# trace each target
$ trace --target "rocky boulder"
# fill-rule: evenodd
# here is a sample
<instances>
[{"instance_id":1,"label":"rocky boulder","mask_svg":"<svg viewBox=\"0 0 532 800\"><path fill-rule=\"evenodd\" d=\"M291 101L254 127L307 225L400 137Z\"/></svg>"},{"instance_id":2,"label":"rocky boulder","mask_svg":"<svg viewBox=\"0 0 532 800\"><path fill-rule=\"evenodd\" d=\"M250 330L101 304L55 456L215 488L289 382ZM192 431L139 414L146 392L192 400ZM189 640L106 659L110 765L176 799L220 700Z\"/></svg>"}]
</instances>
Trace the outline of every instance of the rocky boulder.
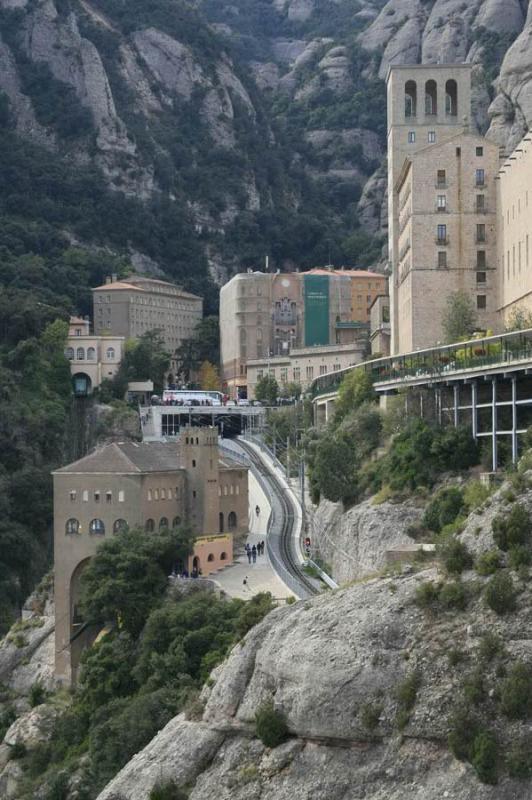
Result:
<instances>
[{"instance_id":1,"label":"rocky boulder","mask_svg":"<svg viewBox=\"0 0 532 800\"><path fill-rule=\"evenodd\" d=\"M147 800L156 779L175 780L180 785L192 783L189 800L306 800L310 798L382 800L524 800L530 796L532 782L502 778L497 786L481 785L471 766L454 759L446 746L450 715L460 701L464 677L463 669L449 667L449 651L459 649L466 665L474 665L482 635L496 630L508 645L508 659L532 653L532 638L527 620L530 591L525 588L516 613L499 619L477 594L466 611L432 614L420 609L413 603L417 588L424 582L440 578L434 569L420 573L363 582L349 588L275 610L234 649L223 666L213 673L212 686L203 693L206 704L202 720L195 722L176 717L101 793L98 800ZM255 736L255 713L265 701L285 716L290 736L286 743L270 751ZM508 725L497 716L495 699L483 711L504 752L515 737L526 733L526 723ZM398 720L405 686L413 687L411 705L401 725ZM497 685L497 678L490 673L489 681Z\"/></svg>"},{"instance_id":2,"label":"rocky boulder","mask_svg":"<svg viewBox=\"0 0 532 800\"><path fill-rule=\"evenodd\" d=\"M372 500L365 501L345 512L342 506L323 499L311 515L311 537L322 558L330 565L334 579L341 584L373 574L383 569L389 562L393 552L415 544L407 531L410 526L420 521L423 511L412 503L395 503L385 502L376 506Z\"/></svg>"}]
</instances>

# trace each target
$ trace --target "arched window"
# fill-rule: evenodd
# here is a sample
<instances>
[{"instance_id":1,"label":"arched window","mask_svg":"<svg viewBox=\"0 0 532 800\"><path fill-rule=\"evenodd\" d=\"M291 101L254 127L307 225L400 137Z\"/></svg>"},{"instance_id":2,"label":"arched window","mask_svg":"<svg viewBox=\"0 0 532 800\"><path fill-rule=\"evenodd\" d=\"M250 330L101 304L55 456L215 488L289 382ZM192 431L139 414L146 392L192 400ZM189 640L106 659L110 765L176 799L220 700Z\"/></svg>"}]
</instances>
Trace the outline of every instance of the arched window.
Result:
<instances>
[{"instance_id":1,"label":"arched window","mask_svg":"<svg viewBox=\"0 0 532 800\"><path fill-rule=\"evenodd\" d=\"M68 360L72 360L74 359L75 353L74 348L70 347L67 347L65 351L65 356Z\"/></svg>"},{"instance_id":2,"label":"arched window","mask_svg":"<svg viewBox=\"0 0 532 800\"><path fill-rule=\"evenodd\" d=\"M451 79L446 82L446 114L450 116L457 116L458 110L458 93L457 84L454 79Z\"/></svg>"},{"instance_id":3,"label":"arched window","mask_svg":"<svg viewBox=\"0 0 532 800\"><path fill-rule=\"evenodd\" d=\"M222 533L224 532L224 515L221 511L219 514L219 532Z\"/></svg>"},{"instance_id":4,"label":"arched window","mask_svg":"<svg viewBox=\"0 0 532 800\"><path fill-rule=\"evenodd\" d=\"M181 524L182 521L180 516L176 516L173 520L172 527L174 528L178 528Z\"/></svg>"},{"instance_id":5,"label":"arched window","mask_svg":"<svg viewBox=\"0 0 532 800\"><path fill-rule=\"evenodd\" d=\"M93 519L90 523L89 530L91 534L96 534L101 535L105 534L105 525L101 519Z\"/></svg>"},{"instance_id":6,"label":"arched window","mask_svg":"<svg viewBox=\"0 0 532 800\"><path fill-rule=\"evenodd\" d=\"M245 328L241 328L239 336L240 336L240 357L245 358L247 354L247 347L246 332Z\"/></svg>"},{"instance_id":7,"label":"arched window","mask_svg":"<svg viewBox=\"0 0 532 800\"><path fill-rule=\"evenodd\" d=\"M159 530L168 529L169 527L169 522L167 518L163 516L160 520L159 525Z\"/></svg>"},{"instance_id":8,"label":"arched window","mask_svg":"<svg viewBox=\"0 0 532 800\"><path fill-rule=\"evenodd\" d=\"M228 516L228 529L230 530L234 530L237 526L237 516L235 512L231 511Z\"/></svg>"},{"instance_id":9,"label":"arched window","mask_svg":"<svg viewBox=\"0 0 532 800\"><path fill-rule=\"evenodd\" d=\"M432 80L426 81L425 90L425 115L437 115L438 111L437 106L437 86L436 81Z\"/></svg>"},{"instance_id":10,"label":"arched window","mask_svg":"<svg viewBox=\"0 0 532 800\"><path fill-rule=\"evenodd\" d=\"M209 562L213 562L214 560L214 556L212 553L208 555L207 561Z\"/></svg>"},{"instance_id":11,"label":"arched window","mask_svg":"<svg viewBox=\"0 0 532 800\"><path fill-rule=\"evenodd\" d=\"M147 519L145 524L145 528L146 532L153 532L155 528L155 524L153 519Z\"/></svg>"},{"instance_id":12,"label":"arched window","mask_svg":"<svg viewBox=\"0 0 532 800\"><path fill-rule=\"evenodd\" d=\"M227 554L224 552L222 552L220 556L220 560L223 561L227 560Z\"/></svg>"},{"instance_id":13,"label":"arched window","mask_svg":"<svg viewBox=\"0 0 532 800\"><path fill-rule=\"evenodd\" d=\"M67 520L65 528L65 533L68 535L74 534L78 534L80 525L77 519L72 518Z\"/></svg>"},{"instance_id":14,"label":"arched window","mask_svg":"<svg viewBox=\"0 0 532 800\"><path fill-rule=\"evenodd\" d=\"M410 80L405 85L405 117L415 117L417 113L417 86L415 81Z\"/></svg>"},{"instance_id":15,"label":"arched window","mask_svg":"<svg viewBox=\"0 0 532 800\"><path fill-rule=\"evenodd\" d=\"M80 348L77 349L76 356L77 360L84 360L85 358L85 353L84 349L80 347Z\"/></svg>"},{"instance_id":16,"label":"arched window","mask_svg":"<svg viewBox=\"0 0 532 800\"><path fill-rule=\"evenodd\" d=\"M112 347L108 347L106 353L107 359L110 360L114 360L115 358L115 349Z\"/></svg>"},{"instance_id":17,"label":"arched window","mask_svg":"<svg viewBox=\"0 0 532 800\"><path fill-rule=\"evenodd\" d=\"M122 519L117 519L113 524L113 533L123 533L127 531L128 529L128 525L126 521Z\"/></svg>"},{"instance_id":18,"label":"arched window","mask_svg":"<svg viewBox=\"0 0 532 800\"><path fill-rule=\"evenodd\" d=\"M87 360L95 360L96 358L96 351L94 347L89 347L87 351Z\"/></svg>"}]
</instances>

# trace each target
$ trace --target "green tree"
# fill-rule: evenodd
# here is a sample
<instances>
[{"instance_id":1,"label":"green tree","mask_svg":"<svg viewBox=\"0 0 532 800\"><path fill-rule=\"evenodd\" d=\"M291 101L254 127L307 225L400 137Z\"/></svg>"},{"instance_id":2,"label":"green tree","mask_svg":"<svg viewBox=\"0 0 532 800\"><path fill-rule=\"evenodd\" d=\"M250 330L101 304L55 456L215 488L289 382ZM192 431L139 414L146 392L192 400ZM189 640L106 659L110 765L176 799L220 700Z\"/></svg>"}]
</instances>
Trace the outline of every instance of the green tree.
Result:
<instances>
[{"instance_id":1,"label":"green tree","mask_svg":"<svg viewBox=\"0 0 532 800\"><path fill-rule=\"evenodd\" d=\"M501 550L507 551L518 546L522 546L529 545L532 529L532 524L529 513L524 506L516 502L507 516L497 515L492 522L492 528L494 541Z\"/></svg>"},{"instance_id":2,"label":"green tree","mask_svg":"<svg viewBox=\"0 0 532 800\"><path fill-rule=\"evenodd\" d=\"M166 589L168 581L167 577L176 562L185 560L192 551L193 535L185 528L155 532L147 536L143 530L132 530L103 542L82 575L82 603L83 613L87 621L100 624L110 622L134 636L138 635L152 609L157 605Z\"/></svg>"},{"instance_id":3,"label":"green tree","mask_svg":"<svg viewBox=\"0 0 532 800\"><path fill-rule=\"evenodd\" d=\"M516 609L516 600L517 596L512 578L507 572L502 571L495 574L486 585L484 595L487 605L499 615L511 612Z\"/></svg>"},{"instance_id":4,"label":"green tree","mask_svg":"<svg viewBox=\"0 0 532 800\"><path fill-rule=\"evenodd\" d=\"M258 401L267 405L272 406L276 405L279 394L279 386L274 376L267 374L260 378L257 382L255 389L255 396Z\"/></svg>"},{"instance_id":5,"label":"green tree","mask_svg":"<svg viewBox=\"0 0 532 800\"><path fill-rule=\"evenodd\" d=\"M117 374L113 380L117 397L123 398L129 381L140 381L151 380L154 384L154 390L160 393L164 387L164 378L170 366L170 355L165 349L164 343L159 330L151 330L144 333L136 340L127 340L125 348L125 353Z\"/></svg>"},{"instance_id":6,"label":"green tree","mask_svg":"<svg viewBox=\"0 0 532 800\"><path fill-rule=\"evenodd\" d=\"M355 369L347 374L340 385L338 393L338 398L335 405L335 424L340 421L350 412L355 410L364 403L374 401L376 397L371 379L367 373L361 369Z\"/></svg>"},{"instance_id":7,"label":"green tree","mask_svg":"<svg viewBox=\"0 0 532 800\"><path fill-rule=\"evenodd\" d=\"M191 380L192 374L199 370L202 363L208 361L217 367L220 362L220 343L219 320L217 316L206 316L196 326L192 337L184 341L176 351L176 358L178 365L178 373L186 384Z\"/></svg>"},{"instance_id":8,"label":"green tree","mask_svg":"<svg viewBox=\"0 0 532 800\"><path fill-rule=\"evenodd\" d=\"M448 295L445 309L442 316L442 328L446 343L452 343L471 336L476 327L477 321L476 313L470 295L463 290L459 290Z\"/></svg>"},{"instance_id":9,"label":"green tree","mask_svg":"<svg viewBox=\"0 0 532 800\"><path fill-rule=\"evenodd\" d=\"M356 453L351 445L340 435L329 435L321 438L317 446L312 471L312 476L324 497L333 502L341 501L348 503L356 499L358 490L357 472L359 464Z\"/></svg>"}]
</instances>

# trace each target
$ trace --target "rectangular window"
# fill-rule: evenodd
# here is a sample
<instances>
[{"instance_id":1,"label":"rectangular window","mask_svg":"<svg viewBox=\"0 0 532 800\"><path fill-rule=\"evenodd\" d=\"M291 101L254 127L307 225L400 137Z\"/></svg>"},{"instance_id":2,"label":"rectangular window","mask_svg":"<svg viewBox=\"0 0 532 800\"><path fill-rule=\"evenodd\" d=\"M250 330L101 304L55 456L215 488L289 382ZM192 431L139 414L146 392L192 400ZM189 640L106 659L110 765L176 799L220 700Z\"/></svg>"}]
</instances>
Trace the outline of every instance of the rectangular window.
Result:
<instances>
[{"instance_id":1,"label":"rectangular window","mask_svg":"<svg viewBox=\"0 0 532 800\"><path fill-rule=\"evenodd\" d=\"M518 264L519 272L521 271L522 251L522 245L521 241L519 241L518 246Z\"/></svg>"},{"instance_id":2,"label":"rectangular window","mask_svg":"<svg viewBox=\"0 0 532 800\"><path fill-rule=\"evenodd\" d=\"M476 147L476 156L478 157L482 157L484 153L483 147L481 145L480 147Z\"/></svg>"},{"instance_id":3,"label":"rectangular window","mask_svg":"<svg viewBox=\"0 0 532 800\"><path fill-rule=\"evenodd\" d=\"M476 280L477 284L485 284L486 282L486 272L477 272L476 275Z\"/></svg>"},{"instance_id":4,"label":"rectangular window","mask_svg":"<svg viewBox=\"0 0 532 800\"><path fill-rule=\"evenodd\" d=\"M477 169L476 172L476 186L484 186L485 184L485 170L483 169Z\"/></svg>"},{"instance_id":5,"label":"rectangular window","mask_svg":"<svg viewBox=\"0 0 532 800\"><path fill-rule=\"evenodd\" d=\"M476 241L479 242L485 242L486 240L486 229L484 224L478 224L476 227Z\"/></svg>"},{"instance_id":6,"label":"rectangular window","mask_svg":"<svg viewBox=\"0 0 532 800\"><path fill-rule=\"evenodd\" d=\"M327 373L327 365L320 365L320 375L323 375Z\"/></svg>"},{"instance_id":7,"label":"rectangular window","mask_svg":"<svg viewBox=\"0 0 532 800\"><path fill-rule=\"evenodd\" d=\"M483 213L485 210L485 196L483 195L477 195L476 198L476 212L479 213Z\"/></svg>"},{"instance_id":8,"label":"rectangular window","mask_svg":"<svg viewBox=\"0 0 532 800\"><path fill-rule=\"evenodd\" d=\"M300 374L300 369L299 367L295 367L293 370L293 378L295 382L299 382L300 380L301 375Z\"/></svg>"},{"instance_id":9,"label":"rectangular window","mask_svg":"<svg viewBox=\"0 0 532 800\"><path fill-rule=\"evenodd\" d=\"M447 266L447 252L445 251L439 251L438 254L438 268L446 268Z\"/></svg>"},{"instance_id":10,"label":"rectangular window","mask_svg":"<svg viewBox=\"0 0 532 800\"><path fill-rule=\"evenodd\" d=\"M445 211L446 209L446 195L438 195L437 198L437 207L438 211Z\"/></svg>"},{"instance_id":11,"label":"rectangular window","mask_svg":"<svg viewBox=\"0 0 532 800\"><path fill-rule=\"evenodd\" d=\"M71 502L75 502L76 501L77 493L75 490L71 490L70 493L70 500Z\"/></svg>"},{"instance_id":12,"label":"rectangular window","mask_svg":"<svg viewBox=\"0 0 532 800\"><path fill-rule=\"evenodd\" d=\"M447 244L447 226L443 224L437 225L437 239L438 243L443 244Z\"/></svg>"},{"instance_id":13,"label":"rectangular window","mask_svg":"<svg viewBox=\"0 0 532 800\"><path fill-rule=\"evenodd\" d=\"M306 376L307 380L312 380L313 378L314 372L314 368L311 366L307 366L306 369Z\"/></svg>"},{"instance_id":14,"label":"rectangular window","mask_svg":"<svg viewBox=\"0 0 532 800\"><path fill-rule=\"evenodd\" d=\"M434 131L429 131L428 134L428 142L431 143L435 143L436 141L436 132Z\"/></svg>"},{"instance_id":15,"label":"rectangular window","mask_svg":"<svg viewBox=\"0 0 532 800\"><path fill-rule=\"evenodd\" d=\"M481 250L477 251L477 268L480 269L485 269L486 265L486 253L484 250Z\"/></svg>"},{"instance_id":16,"label":"rectangular window","mask_svg":"<svg viewBox=\"0 0 532 800\"><path fill-rule=\"evenodd\" d=\"M88 490L83 490L83 502L88 502L89 496Z\"/></svg>"},{"instance_id":17,"label":"rectangular window","mask_svg":"<svg viewBox=\"0 0 532 800\"><path fill-rule=\"evenodd\" d=\"M118 502L120 502L120 503L125 501L125 494L124 490L119 490L118 497Z\"/></svg>"},{"instance_id":18,"label":"rectangular window","mask_svg":"<svg viewBox=\"0 0 532 800\"><path fill-rule=\"evenodd\" d=\"M437 173L437 186L442 187L446 186L446 171L444 170L438 170Z\"/></svg>"},{"instance_id":19,"label":"rectangular window","mask_svg":"<svg viewBox=\"0 0 532 800\"><path fill-rule=\"evenodd\" d=\"M416 139L416 135L415 131L409 131L408 134L408 142L411 143L415 143Z\"/></svg>"},{"instance_id":20,"label":"rectangular window","mask_svg":"<svg viewBox=\"0 0 532 800\"><path fill-rule=\"evenodd\" d=\"M106 494L106 502L108 503L112 503L112 493L111 491L107 491Z\"/></svg>"},{"instance_id":21,"label":"rectangular window","mask_svg":"<svg viewBox=\"0 0 532 800\"><path fill-rule=\"evenodd\" d=\"M94 493L94 501L95 503L99 503L100 499L100 492L99 490L95 490Z\"/></svg>"},{"instance_id":22,"label":"rectangular window","mask_svg":"<svg viewBox=\"0 0 532 800\"><path fill-rule=\"evenodd\" d=\"M526 238L526 252L525 256L526 260L526 267L529 267L529 236L527 233Z\"/></svg>"},{"instance_id":23,"label":"rectangular window","mask_svg":"<svg viewBox=\"0 0 532 800\"><path fill-rule=\"evenodd\" d=\"M486 296L484 295L478 295L477 298L477 310L485 310L486 308Z\"/></svg>"}]
</instances>

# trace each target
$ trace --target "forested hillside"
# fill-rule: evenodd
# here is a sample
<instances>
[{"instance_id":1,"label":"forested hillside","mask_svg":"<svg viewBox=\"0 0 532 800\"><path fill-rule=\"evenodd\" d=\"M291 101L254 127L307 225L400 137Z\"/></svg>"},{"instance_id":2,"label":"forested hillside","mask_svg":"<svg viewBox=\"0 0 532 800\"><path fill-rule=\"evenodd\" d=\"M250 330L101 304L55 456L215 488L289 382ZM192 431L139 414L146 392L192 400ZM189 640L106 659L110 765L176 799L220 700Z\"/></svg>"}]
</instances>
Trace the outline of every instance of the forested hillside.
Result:
<instances>
[{"instance_id":1,"label":"forested hillside","mask_svg":"<svg viewBox=\"0 0 532 800\"><path fill-rule=\"evenodd\" d=\"M390 63L470 60L474 67L475 119L478 127L501 144L513 146L532 120L528 39L531 23L527 0L387 0L155 0L0 0L0 367L3 371L0 476L5 485L4 536L39 540L39 556L32 560L37 574L45 562L50 523L49 470L64 458L64 424L70 399L58 330L53 351L43 338L47 324L72 312L90 312L90 289L108 274L133 268L166 276L205 296L208 313L216 310L217 285L238 269L261 265L267 254L273 267L299 268L328 263L364 266L381 260L386 232L385 107L384 76ZM46 502L31 519L20 520L18 492L31 468L39 471L39 479L30 481ZM2 545L1 596L19 599L28 586L21 573L7 566ZM37 436L29 421L41 431L53 431L48 437ZM24 536L13 534L19 524L26 525Z\"/></svg>"}]
</instances>

